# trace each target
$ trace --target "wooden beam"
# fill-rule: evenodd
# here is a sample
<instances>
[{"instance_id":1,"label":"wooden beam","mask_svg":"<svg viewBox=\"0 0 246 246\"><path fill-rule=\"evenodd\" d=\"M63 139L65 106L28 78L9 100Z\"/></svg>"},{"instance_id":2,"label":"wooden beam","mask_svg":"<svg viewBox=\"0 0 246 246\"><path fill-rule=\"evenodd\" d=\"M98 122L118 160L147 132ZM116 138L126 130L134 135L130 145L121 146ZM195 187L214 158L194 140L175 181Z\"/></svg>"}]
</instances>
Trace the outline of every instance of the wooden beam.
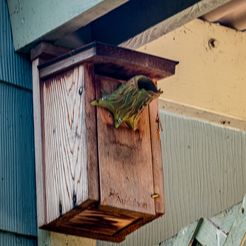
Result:
<instances>
[{"instance_id":1,"label":"wooden beam","mask_svg":"<svg viewBox=\"0 0 246 246\"><path fill-rule=\"evenodd\" d=\"M20 1L16 0L8 0L9 12L10 14L15 50L22 50L41 39L50 40L56 40L61 38L65 35L69 34L86 25L117 7L118 7L129 0L100 0L88 1L76 0L72 1L64 0L56 0L44 1L32 0L34 1L24 0Z\"/></svg>"},{"instance_id":2,"label":"wooden beam","mask_svg":"<svg viewBox=\"0 0 246 246\"><path fill-rule=\"evenodd\" d=\"M38 226L39 226L45 223L46 219L45 212L45 204L44 189L43 178L42 176L44 172L42 162L43 162L42 145L41 117L40 93L39 76L38 66L40 63L40 59L36 58L32 63L33 85L33 107L35 108L34 113L34 132L35 150L36 182L36 187L37 187L36 191L37 197L37 211L40 211L39 212L37 216Z\"/></svg>"},{"instance_id":3,"label":"wooden beam","mask_svg":"<svg viewBox=\"0 0 246 246\"><path fill-rule=\"evenodd\" d=\"M149 55L139 52L114 46L104 44L102 43L94 42L89 44L57 58L57 59L41 66L40 67L40 78L44 79L45 78L67 69L74 66L84 63L92 63L97 65L96 68L97 73L107 76L110 76L119 79L124 79L128 80L133 76L137 74L142 74L152 78L153 79L161 79L173 75L175 71L175 67L178 62L172 61L167 59ZM114 63L114 66L111 64Z\"/></svg>"},{"instance_id":4,"label":"wooden beam","mask_svg":"<svg viewBox=\"0 0 246 246\"><path fill-rule=\"evenodd\" d=\"M170 17L162 20L161 22L141 32L132 38L122 42L121 46L130 48L135 49L141 47L141 46L150 42L175 29L187 23L192 20L201 16L223 5L232 0L202 0L179 12L178 12Z\"/></svg>"}]
</instances>

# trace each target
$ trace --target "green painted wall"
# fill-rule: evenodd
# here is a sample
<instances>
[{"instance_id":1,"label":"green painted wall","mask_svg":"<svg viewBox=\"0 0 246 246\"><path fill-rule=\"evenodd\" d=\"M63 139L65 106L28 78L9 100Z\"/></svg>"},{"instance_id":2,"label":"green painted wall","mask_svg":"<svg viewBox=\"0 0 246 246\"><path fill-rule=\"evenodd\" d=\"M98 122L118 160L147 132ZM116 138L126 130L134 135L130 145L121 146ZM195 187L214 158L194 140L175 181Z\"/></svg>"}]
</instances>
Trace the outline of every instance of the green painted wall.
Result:
<instances>
[{"instance_id":1,"label":"green painted wall","mask_svg":"<svg viewBox=\"0 0 246 246\"><path fill-rule=\"evenodd\" d=\"M17 51L18 50L38 40L45 35L49 34L49 39L53 40L61 37L76 30L82 26L84 26L97 18L127 1L128 0L71 0L73 1L65 0L42 0L44 1L36 0L8 0L8 5L10 10L10 14L14 38L14 45ZM55 31L55 37L51 33Z\"/></svg>"}]
</instances>

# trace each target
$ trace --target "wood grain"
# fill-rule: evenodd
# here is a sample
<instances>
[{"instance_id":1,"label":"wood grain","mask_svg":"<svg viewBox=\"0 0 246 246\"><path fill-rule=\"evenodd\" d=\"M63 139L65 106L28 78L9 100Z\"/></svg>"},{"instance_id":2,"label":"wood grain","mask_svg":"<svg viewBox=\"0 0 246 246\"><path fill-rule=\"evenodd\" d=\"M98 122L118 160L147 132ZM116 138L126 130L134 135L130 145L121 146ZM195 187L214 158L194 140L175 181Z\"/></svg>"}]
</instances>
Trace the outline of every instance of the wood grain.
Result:
<instances>
[{"instance_id":1,"label":"wood grain","mask_svg":"<svg viewBox=\"0 0 246 246\"><path fill-rule=\"evenodd\" d=\"M40 226L46 223L45 212L46 208L45 193L44 178L43 155L42 156L43 151L42 140L41 114L40 93L40 85L38 65L39 65L39 58L38 58L34 60L33 59L32 65L33 87L33 104L34 112L33 110L34 118L34 130L35 152L35 157L36 183L37 205L37 220L38 226Z\"/></svg>"},{"instance_id":2,"label":"wood grain","mask_svg":"<svg viewBox=\"0 0 246 246\"><path fill-rule=\"evenodd\" d=\"M101 233L104 235L108 236L112 236L120 230L128 226L139 218L138 216L130 216L123 213L113 213L110 211L101 211L97 209L88 209L81 212L83 213L78 214L72 218L69 222L69 226L73 228L80 228L84 231Z\"/></svg>"},{"instance_id":3,"label":"wood grain","mask_svg":"<svg viewBox=\"0 0 246 246\"><path fill-rule=\"evenodd\" d=\"M92 43L72 51L49 62L40 66L40 77L43 79L62 71L82 63L93 63L95 66L95 72L98 74L119 79L129 79L135 75L143 74L149 77L158 79L170 76L175 73L175 67L178 62L159 57L146 54L140 52L118 47L96 42Z\"/></svg>"},{"instance_id":4,"label":"wood grain","mask_svg":"<svg viewBox=\"0 0 246 246\"><path fill-rule=\"evenodd\" d=\"M158 105L158 99L153 100L149 105L149 117L150 123L151 139L150 137L151 144L152 158L153 172L154 190L154 194L158 197L154 198L155 202L155 208L156 214L162 215L163 214L165 210L164 203L164 180L163 167L162 160L164 160L164 158L162 158L161 141L160 136L160 132L162 129L161 123L159 118ZM166 143L162 143L163 145Z\"/></svg>"},{"instance_id":5,"label":"wood grain","mask_svg":"<svg viewBox=\"0 0 246 246\"><path fill-rule=\"evenodd\" d=\"M103 123L103 121L100 115L100 107L97 111L98 141L99 164L100 180L101 206L108 206L140 212L155 215L155 206L154 201L151 197L154 191L153 182L152 158L151 153L150 133L148 109L145 110L142 115L139 124L139 129L135 132L126 128L122 128L116 129L112 126ZM97 98L101 97L101 90L109 92L114 89L118 84L116 80L115 83L109 82L103 78L97 77Z\"/></svg>"},{"instance_id":6,"label":"wood grain","mask_svg":"<svg viewBox=\"0 0 246 246\"><path fill-rule=\"evenodd\" d=\"M88 183L88 199L98 201L100 197L99 192L99 173L98 152L97 131L96 112L96 108L91 105L91 102L96 99L95 85L94 66L91 64L84 64L84 92L85 100L84 104L85 112L85 119L86 135L85 135L87 147L87 161Z\"/></svg>"},{"instance_id":7,"label":"wood grain","mask_svg":"<svg viewBox=\"0 0 246 246\"><path fill-rule=\"evenodd\" d=\"M55 46L47 42L42 42L39 44L31 50L30 54L30 58L32 61L37 58L40 58L47 61L48 60L56 57L59 55L61 55L69 51L70 50L62 47L56 46Z\"/></svg>"},{"instance_id":8,"label":"wood grain","mask_svg":"<svg viewBox=\"0 0 246 246\"><path fill-rule=\"evenodd\" d=\"M44 152L46 189L45 189L47 209L47 223L52 221L84 201L88 198L87 148L86 134L85 111L84 74L84 68L80 66L55 77L42 83L42 108L44 136L43 144Z\"/></svg>"}]
</instances>

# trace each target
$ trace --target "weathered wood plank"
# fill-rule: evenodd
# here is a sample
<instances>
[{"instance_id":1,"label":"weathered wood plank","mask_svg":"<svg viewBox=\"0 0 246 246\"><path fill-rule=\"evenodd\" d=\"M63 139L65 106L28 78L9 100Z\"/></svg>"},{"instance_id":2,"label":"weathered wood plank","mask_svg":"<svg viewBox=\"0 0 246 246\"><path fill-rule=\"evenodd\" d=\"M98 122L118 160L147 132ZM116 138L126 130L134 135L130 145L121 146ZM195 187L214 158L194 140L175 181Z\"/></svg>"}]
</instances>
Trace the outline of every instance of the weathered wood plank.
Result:
<instances>
[{"instance_id":1,"label":"weathered wood plank","mask_svg":"<svg viewBox=\"0 0 246 246\"><path fill-rule=\"evenodd\" d=\"M41 114L40 93L40 83L38 66L40 61L38 57L32 63L33 88L33 107L35 110L33 111L34 121L34 130L35 152L35 164L36 178L37 210L37 218L38 226L40 226L44 224L46 220L45 215L46 206L45 197L44 174L43 157L42 134Z\"/></svg>"},{"instance_id":2,"label":"weathered wood plank","mask_svg":"<svg viewBox=\"0 0 246 246\"><path fill-rule=\"evenodd\" d=\"M216 226L218 225L212 223L210 220L206 219L205 218L201 226L196 237L196 240L202 245L210 245L223 246L226 240L227 236L226 232L225 232Z\"/></svg>"},{"instance_id":3,"label":"weathered wood plank","mask_svg":"<svg viewBox=\"0 0 246 246\"><path fill-rule=\"evenodd\" d=\"M240 211L241 203L238 204L232 206L234 207L232 207L227 209L213 217L209 219L215 226L221 229L224 233L228 235L234 222L238 215L239 209Z\"/></svg>"},{"instance_id":4,"label":"weathered wood plank","mask_svg":"<svg viewBox=\"0 0 246 246\"><path fill-rule=\"evenodd\" d=\"M243 246L246 244L246 214L245 216L246 208L246 196L245 196L242 203L235 220L230 231L225 243L224 246L238 245Z\"/></svg>"},{"instance_id":5,"label":"weathered wood plank","mask_svg":"<svg viewBox=\"0 0 246 246\"><path fill-rule=\"evenodd\" d=\"M37 58L41 58L43 60L48 60L56 57L59 55L61 55L69 51L69 50L62 47L52 45L52 44L46 42L42 42L39 44L31 50L30 55L30 57L32 61Z\"/></svg>"},{"instance_id":6,"label":"weathered wood plank","mask_svg":"<svg viewBox=\"0 0 246 246\"><path fill-rule=\"evenodd\" d=\"M44 172L45 178L45 191L47 210L47 218L46 223L50 222L88 199L88 185L87 154L87 140L84 136L86 135L85 114L85 106L84 75L84 70L82 65L69 71L65 74L61 74L47 81L41 82L41 95L43 122L42 125L44 132L43 146L45 155L43 155L45 166Z\"/></svg>"},{"instance_id":7,"label":"weathered wood plank","mask_svg":"<svg viewBox=\"0 0 246 246\"><path fill-rule=\"evenodd\" d=\"M175 67L178 62L170 60L156 56L148 55L141 52L135 51L97 42L94 42L80 48L67 53L66 54L48 62L40 66L40 77L43 79L47 77L77 65L84 63L93 63L95 66L95 73L119 79L129 79L133 76L139 74L145 75L153 79L160 79L169 76L173 75L175 71Z\"/></svg>"},{"instance_id":8,"label":"weathered wood plank","mask_svg":"<svg viewBox=\"0 0 246 246\"><path fill-rule=\"evenodd\" d=\"M113 207L155 215L155 204L154 199L150 196L154 193L153 180L153 175L151 150L149 118L148 109L145 110L142 115L139 124L139 129L135 132L123 127L116 129L111 124L111 126L104 123L100 113L101 109L98 107L97 114L98 139L99 169L100 174L101 204L103 206ZM97 77L97 98L101 98L101 91L110 92L115 89L118 85L117 81L108 81L104 78Z\"/></svg>"},{"instance_id":9,"label":"weathered wood plank","mask_svg":"<svg viewBox=\"0 0 246 246\"><path fill-rule=\"evenodd\" d=\"M160 243L159 246L191 246L194 239L195 234L196 230L200 229L199 228L199 225L198 220L190 225L184 228L174 237L166 241Z\"/></svg>"},{"instance_id":10,"label":"weathered wood plank","mask_svg":"<svg viewBox=\"0 0 246 246\"><path fill-rule=\"evenodd\" d=\"M99 182L98 184L99 176L98 158L97 135L96 109L90 104L96 97L94 86L95 86L94 66L90 64L86 64L84 67L84 84L85 106L84 104L85 112L85 121L86 133L85 137L87 145L87 170L89 179L88 180L88 199L93 200L99 201L100 197L99 192Z\"/></svg>"},{"instance_id":11,"label":"weathered wood plank","mask_svg":"<svg viewBox=\"0 0 246 246\"><path fill-rule=\"evenodd\" d=\"M200 226L198 232L194 237L199 244L200 245L216 245L221 246L244 245L245 241L246 226L244 222L245 218L244 211L244 204L246 197L245 196L242 203L237 204L225 210L221 213L209 219L202 219L203 221ZM195 226L198 222L194 222L193 224L189 225L181 230L177 235L161 243L161 245L166 246L186 246L190 245L185 238L189 238L193 234Z\"/></svg>"},{"instance_id":12,"label":"weathered wood plank","mask_svg":"<svg viewBox=\"0 0 246 246\"><path fill-rule=\"evenodd\" d=\"M155 203L155 209L156 213L161 215L165 212L164 197L164 186L163 181L164 183L163 175L164 177L163 170L162 160L165 158L161 156L161 138L160 140L161 125L159 117L158 106L158 99L157 99L153 101L152 101L149 106L149 112L151 141L152 161L153 169L154 191L155 196L156 194Z\"/></svg>"}]
</instances>

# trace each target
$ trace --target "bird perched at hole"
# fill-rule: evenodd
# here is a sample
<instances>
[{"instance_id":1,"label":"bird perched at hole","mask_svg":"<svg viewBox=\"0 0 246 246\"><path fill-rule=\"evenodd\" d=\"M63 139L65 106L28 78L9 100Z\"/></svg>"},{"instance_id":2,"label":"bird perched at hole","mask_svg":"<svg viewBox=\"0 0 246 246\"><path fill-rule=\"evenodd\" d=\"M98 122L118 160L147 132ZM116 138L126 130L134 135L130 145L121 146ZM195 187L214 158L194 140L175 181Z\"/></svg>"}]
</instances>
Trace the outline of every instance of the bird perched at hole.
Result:
<instances>
[{"instance_id":1,"label":"bird perched at hole","mask_svg":"<svg viewBox=\"0 0 246 246\"><path fill-rule=\"evenodd\" d=\"M114 120L114 125L116 129L122 124L126 124L130 129L136 130L140 116L145 107L154 99L158 97L162 94L162 91L157 89L157 88L153 81L149 78L145 76L141 75L135 76L125 83L121 84L117 89L110 94L104 95L99 99L91 102L91 105L105 108L112 113Z\"/></svg>"}]
</instances>

